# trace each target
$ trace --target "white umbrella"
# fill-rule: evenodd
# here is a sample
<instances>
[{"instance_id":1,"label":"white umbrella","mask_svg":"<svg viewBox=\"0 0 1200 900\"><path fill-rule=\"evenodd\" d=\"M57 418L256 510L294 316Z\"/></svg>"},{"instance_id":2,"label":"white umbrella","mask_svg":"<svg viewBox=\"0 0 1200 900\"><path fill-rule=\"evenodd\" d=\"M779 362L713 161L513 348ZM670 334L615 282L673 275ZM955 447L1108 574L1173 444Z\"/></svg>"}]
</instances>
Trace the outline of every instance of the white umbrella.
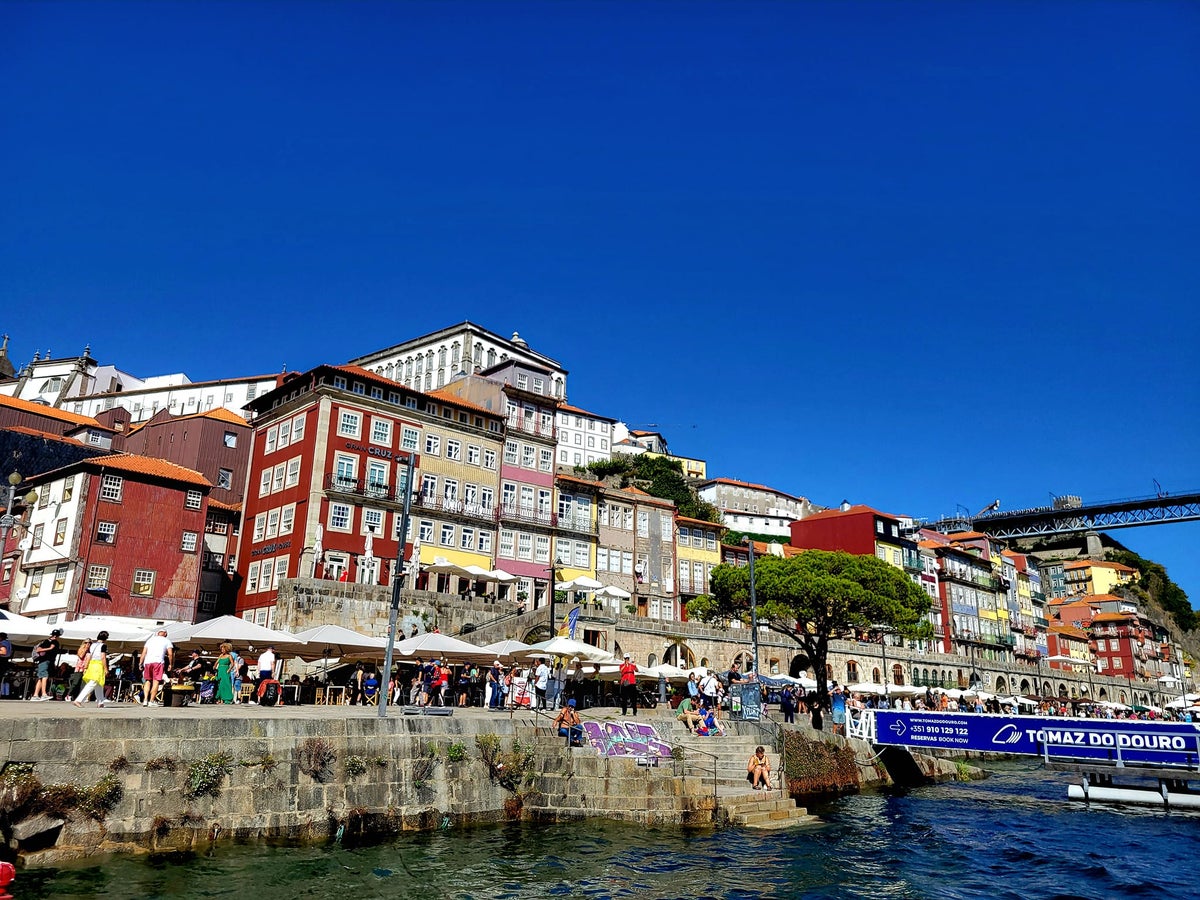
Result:
<instances>
[{"instance_id":1,"label":"white umbrella","mask_svg":"<svg viewBox=\"0 0 1200 900\"><path fill-rule=\"evenodd\" d=\"M18 643L31 641L49 636L52 627L62 627L55 626L5 610L0 610L0 631L7 633L10 640Z\"/></svg>"},{"instance_id":2,"label":"white umbrella","mask_svg":"<svg viewBox=\"0 0 1200 900\"><path fill-rule=\"evenodd\" d=\"M612 654L593 645L569 638L556 636L548 640L531 645L530 650L534 652L548 653L555 656L571 657L578 657L582 660L600 662L611 662L614 658Z\"/></svg>"},{"instance_id":3,"label":"white umbrella","mask_svg":"<svg viewBox=\"0 0 1200 900\"><path fill-rule=\"evenodd\" d=\"M107 642L111 647L141 647L150 635L161 629L166 628L169 634L170 628L188 624L179 622L163 623L154 620L115 616L85 616L58 626L63 632L62 639L67 642L71 642L94 639L100 631L107 631L109 635Z\"/></svg>"},{"instance_id":4,"label":"white umbrella","mask_svg":"<svg viewBox=\"0 0 1200 900\"><path fill-rule=\"evenodd\" d=\"M602 583L586 575L564 582L556 583L556 589L561 590L590 591L594 591L603 587Z\"/></svg>"},{"instance_id":5,"label":"white umbrella","mask_svg":"<svg viewBox=\"0 0 1200 900\"><path fill-rule=\"evenodd\" d=\"M304 660L314 660L326 657L337 657L363 655L376 651L383 652L387 644L386 638L368 636L336 624L325 624L296 633L295 637L303 642L303 646L287 651Z\"/></svg>"},{"instance_id":6,"label":"white umbrella","mask_svg":"<svg viewBox=\"0 0 1200 900\"><path fill-rule=\"evenodd\" d=\"M515 639L508 639L485 645L482 649L491 653L500 658L510 658L514 656L521 656L527 651L531 649L531 645Z\"/></svg>"},{"instance_id":7,"label":"white umbrella","mask_svg":"<svg viewBox=\"0 0 1200 900\"><path fill-rule=\"evenodd\" d=\"M476 580L491 580L492 572L476 565L473 564L463 567L462 571Z\"/></svg>"},{"instance_id":8,"label":"white umbrella","mask_svg":"<svg viewBox=\"0 0 1200 900\"><path fill-rule=\"evenodd\" d=\"M178 625L168 627L168 637L176 646L190 644L212 649L227 641L231 643L258 647L275 646L286 650L304 644L302 640L289 633L265 627L238 617L226 615L192 625Z\"/></svg>"},{"instance_id":9,"label":"white umbrella","mask_svg":"<svg viewBox=\"0 0 1200 900\"><path fill-rule=\"evenodd\" d=\"M432 563L424 566L423 570L428 573L443 574L462 575L466 574L465 569L441 556L437 556Z\"/></svg>"},{"instance_id":10,"label":"white umbrella","mask_svg":"<svg viewBox=\"0 0 1200 900\"><path fill-rule=\"evenodd\" d=\"M600 597L610 597L618 599L629 599L633 596L628 592L616 586L609 585L598 588L595 592L595 596Z\"/></svg>"},{"instance_id":11,"label":"white umbrella","mask_svg":"<svg viewBox=\"0 0 1200 900\"><path fill-rule=\"evenodd\" d=\"M489 580L498 582L499 583L509 583L517 580L517 576L511 574L499 568L497 568L489 573Z\"/></svg>"},{"instance_id":12,"label":"white umbrella","mask_svg":"<svg viewBox=\"0 0 1200 900\"><path fill-rule=\"evenodd\" d=\"M687 671L668 663L663 663L645 670L645 674L651 677L661 677L670 680L685 680L689 678L689 674Z\"/></svg>"},{"instance_id":13,"label":"white umbrella","mask_svg":"<svg viewBox=\"0 0 1200 900\"><path fill-rule=\"evenodd\" d=\"M494 653L477 646L447 635L436 632L428 632L395 643L394 649L399 655L408 656L414 655L471 659L483 659L487 657L494 657Z\"/></svg>"}]
</instances>

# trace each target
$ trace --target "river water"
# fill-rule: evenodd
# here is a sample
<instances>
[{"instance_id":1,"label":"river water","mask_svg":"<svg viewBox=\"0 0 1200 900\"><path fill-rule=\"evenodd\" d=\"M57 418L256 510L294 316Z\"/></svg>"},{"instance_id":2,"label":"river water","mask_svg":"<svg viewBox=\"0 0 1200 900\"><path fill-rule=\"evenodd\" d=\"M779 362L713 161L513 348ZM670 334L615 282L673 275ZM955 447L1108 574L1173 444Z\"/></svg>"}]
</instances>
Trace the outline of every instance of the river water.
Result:
<instances>
[{"instance_id":1,"label":"river water","mask_svg":"<svg viewBox=\"0 0 1200 900\"><path fill-rule=\"evenodd\" d=\"M1200 815L1068 804L1065 779L1025 764L1004 764L987 781L940 785L908 792L847 797L817 809L825 824L788 832L761 833L736 831L685 833L597 821L553 826L513 825L409 835L387 843L363 847L295 847L222 844L209 853L182 858L118 859L57 870L23 870L12 888L17 900L36 898L189 898L368 900L372 898L598 898L794 898L798 897L929 898L1122 898L1148 896L1168 900L1200 897Z\"/></svg>"}]
</instances>

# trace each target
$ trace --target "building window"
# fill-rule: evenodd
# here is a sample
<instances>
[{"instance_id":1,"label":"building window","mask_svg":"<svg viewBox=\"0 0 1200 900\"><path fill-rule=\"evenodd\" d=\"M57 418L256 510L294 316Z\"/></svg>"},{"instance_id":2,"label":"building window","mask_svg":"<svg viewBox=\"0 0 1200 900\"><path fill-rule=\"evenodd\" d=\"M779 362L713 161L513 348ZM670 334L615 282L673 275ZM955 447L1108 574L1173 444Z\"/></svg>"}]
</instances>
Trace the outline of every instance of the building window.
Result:
<instances>
[{"instance_id":1,"label":"building window","mask_svg":"<svg viewBox=\"0 0 1200 900\"><path fill-rule=\"evenodd\" d=\"M275 426L268 429L266 433L264 448L264 455L269 454L275 451L277 445L278 433L278 427Z\"/></svg>"},{"instance_id":2,"label":"building window","mask_svg":"<svg viewBox=\"0 0 1200 900\"><path fill-rule=\"evenodd\" d=\"M417 429L406 426L402 428L402 449L409 451L416 451L418 447L419 433Z\"/></svg>"},{"instance_id":3,"label":"building window","mask_svg":"<svg viewBox=\"0 0 1200 900\"><path fill-rule=\"evenodd\" d=\"M51 593L62 593L65 588L66 579L69 567L65 562L56 566L54 574L54 578Z\"/></svg>"},{"instance_id":4,"label":"building window","mask_svg":"<svg viewBox=\"0 0 1200 900\"><path fill-rule=\"evenodd\" d=\"M516 441L506 441L504 448L504 462L508 465L516 465L519 457L519 449Z\"/></svg>"},{"instance_id":5,"label":"building window","mask_svg":"<svg viewBox=\"0 0 1200 900\"><path fill-rule=\"evenodd\" d=\"M541 471L548 472L553 471L553 451L549 449L540 449L540 456L539 467Z\"/></svg>"},{"instance_id":6,"label":"building window","mask_svg":"<svg viewBox=\"0 0 1200 900\"><path fill-rule=\"evenodd\" d=\"M391 447L392 424L389 420L383 419L373 418L372 423L371 442Z\"/></svg>"},{"instance_id":7,"label":"building window","mask_svg":"<svg viewBox=\"0 0 1200 900\"><path fill-rule=\"evenodd\" d=\"M217 487L221 489L231 489L233 473L231 469L221 468L218 474Z\"/></svg>"},{"instance_id":8,"label":"building window","mask_svg":"<svg viewBox=\"0 0 1200 900\"><path fill-rule=\"evenodd\" d=\"M136 596L149 597L153 595L155 579L155 573L153 570L137 569L134 572L131 589L131 593Z\"/></svg>"},{"instance_id":9,"label":"building window","mask_svg":"<svg viewBox=\"0 0 1200 900\"><path fill-rule=\"evenodd\" d=\"M433 541L434 529L433 522L428 520L421 520L419 524L418 539L421 544L429 544Z\"/></svg>"},{"instance_id":10,"label":"building window","mask_svg":"<svg viewBox=\"0 0 1200 900\"><path fill-rule=\"evenodd\" d=\"M447 523L443 523L441 527L440 542L441 546L454 546L454 534L455 530L454 525Z\"/></svg>"},{"instance_id":11,"label":"building window","mask_svg":"<svg viewBox=\"0 0 1200 900\"><path fill-rule=\"evenodd\" d=\"M98 590L105 589L108 587L110 572L110 567L94 565L88 567L85 589Z\"/></svg>"},{"instance_id":12,"label":"building window","mask_svg":"<svg viewBox=\"0 0 1200 900\"><path fill-rule=\"evenodd\" d=\"M446 445L446 459L453 461L461 461L462 456L461 451L461 442L457 440L448 439Z\"/></svg>"},{"instance_id":13,"label":"building window","mask_svg":"<svg viewBox=\"0 0 1200 900\"><path fill-rule=\"evenodd\" d=\"M381 510L373 509L364 509L362 519L362 531L364 534L383 535L383 530L384 514Z\"/></svg>"},{"instance_id":14,"label":"building window","mask_svg":"<svg viewBox=\"0 0 1200 900\"><path fill-rule=\"evenodd\" d=\"M281 513L279 531L280 535L291 534L294 526L295 504L293 503L282 508Z\"/></svg>"},{"instance_id":15,"label":"building window","mask_svg":"<svg viewBox=\"0 0 1200 900\"><path fill-rule=\"evenodd\" d=\"M301 457L296 457L289 460L286 465L285 487L295 487L299 482L300 477Z\"/></svg>"},{"instance_id":16,"label":"building window","mask_svg":"<svg viewBox=\"0 0 1200 900\"><path fill-rule=\"evenodd\" d=\"M305 428L305 419L304 415L297 415L292 421L292 444L296 443L302 440Z\"/></svg>"},{"instance_id":17,"label":"building window","mask_svg":"<svg viewBox=\"0 0 1200 900\"><path fill-rule=\"evenodd\" d=\"M359 436L361 425L361 415L357 413L348 411L342 411L340 416L338 430L339 435L357 438Z\"/></svg>"},{"instance_id":18,"label":"building window","mask_svg":"<svg viewBox=\"0 0 1200 900\"><path fill-rule=\"evenodd\" d=\"M499 543L498 556L511 559L514 558L514 532L510 530L501 530L499 534Z\"/></svg>"},{"instance_id":19,"label":"building window","mask_svg":"<svg viewBox=\"0 0 1200 900\"><path fill-rule=\"evenodd\" d=\"M65 503L72 499L75 480L74 475L64 479L62 491L62 501Z\"/></svg>"},{"instance_id":20,"label":"building window","mask_svg":"<svg viewBox=\"0 0 1200 900\"><path fill-rule=\"evenodd\" d=\"M290 443L291 429L290 422L285 421L280 423L278 427L279 433L278 449L283 449Z\"/></svg>"},{"instance_id":21,"label":"building window","mask_svg":"<svg viewBox=\"0 0 1200 900\"><path fill-rule=\"evenodd\" d=\"M65 540L68 519L62 518L56 521L55 533L53 543L56 546L62 545Z\"/></svg>"},{"instance_id":22,"label":"building window","mask_svg":"<svg viewBox=\"0 0 1200 900\"><path fill-rule=\"evenodd\" d=\"M223 443L226 448L233 449L237 447L237 432L227 431L224 432Z\"/></svg>"},{"instance_id":23,"label":"building window","mask_svg":"<svg viewBox=\"0 0 1200 900\"><path fill-rule=\"evenodd\" d=\"M476 445L468 445L467 452L467 463L476 466L480 465L481 455L481 448Z\"/></svg>"},{"instance_id":24,"label":"building window","mask_svg":"<svg viewBox=\"0 0 1200 900\"><path fill-rule=\"evenodd\" d=\"M182 536L181 551L189 553L194 553L198 545L198 535L196 532L184 531Z\"/></svg>"},{"instance_id":25,"label":"building window","mask_svg":"<svg viewBox=\"0 0 1200 900\"><path fill-rule=\"evenodd\" d=\"M487 531L480 531L478 535L477 548L478 552L484 554L490 554L492 550L492 533Z\"/></svg>"},{"instance_id":26,"label":"building window","mask_svg":"<svg viewBox=\"0 0 1200 900\"><path fill-rule=\"evenodd\" d=\"M273 509L268 512L265 537L272 540L278 536L278 530L280 513L279 509Z\"/></svg>"},{"instance_id":27,"label":"building window","mask_svg":"<svg viewBox=\"0 0 1200 900\"><path fill-rule=\"evenodd\" d=\"M474 550L475 546L475 529L465 526L461 529L460 538L460 548L464 550Z\"/></svg>"},{"instance_id":28,"label":"building window","mask_svg":"<svg viewBox=\"0 0 1200 900\"><path fill-rule=\"evenodd\" d=\"M495 470L497 465L497 452L493 449L485 449L483 452L483 465L485 469Z\"/></svg>"},{"instance_id":29,"label":"building window","mask_svg":"<svg viewBox=\"0 0 1200 900\"><path fill-rule=\"evenodd\" d=\"M202 492L198 490L187 490L185 498L185 509L197 510L201 508L202 502Z\"/></svg>"},{"instance_id":30,"label":"building window","mask_svg":"<svg viewBox=\"0 0 1200 900\"><path fill-rule=\"evenodd\" d=\"M259 495L260 497L269 495L271 491L271 486L273 469L269 467L261 472Z\"/></svg>"},{"instance_id":31,"label":"building window","mask_svg":"<svg viewBox=\"0 0 1200 900\"><path fill-rule=\"evenodd\" d=\"M105 474L102 478L101 486L98 497L102 500L114 502L120 502L122 497L123 483L123 478L117 475Z\"/></svg>"},{"instance_id":32,"label":"building window","mask_svg":"<svg viewBox=\"0 0 1200 900\"><path fill-rule=\"evenodd\" d=\"M253 542L260 542L265 538L267 514L263 513L259 513L255 519L253 537Z\"/></svg>"},{"instance_id":33,"label":"building window","mask_svg":"<svg viewBox=\"0 0 1200 900\"><path fill-rule=\"evenodd\" d=\"M532 557L532 536L527 533L521 533L517 535L518 541L517 555L519 559L530 560Z\"/></svg>"},{"instance_id":34,"label":"building window","mask_svg":"<svg viewBox=\"0 0 1200 900\"><path fill-rule=\"evenodd\" d=\"M103 521L98 523L97 527L96 538L97 542L110 544L115 543L115 538L117 531L117 522L105 522Z\"/></svg>"},{"instance_id":35,"label":"building window","mask_svg":"<svg viewBox=\"0 0 1200 900\"><path fill-rule=\"evenodd\" d=\"M259 580L260 562L252 562L249 567L247 573L246 587L247 593L252 593L257 592Z\"/></svg>"},{"instance_id":36,"label":"building window","mask_svg":"<svg viewBox=\"0 0 1200 900\"><path fill-rule=\"evenodd\" d=\"M214 592L200 592L199 599L199 609L204 612L213 612L216 608L218 598L218 594Z\"/></svg>"},{"instance_id":37,"label":"building window","mask_svg":"<svg viewBox=\"0 0 1200 900\"><path fill-rule=\"evenodd\" d=\"M350 526L351 507L347 504L339 503L331 503L330 508L330 528L343 531L349 530Z\"/></svg>"},{"instance_id":38,"label":"building window","mask_svg":"<svg viewBox=\"0 0 1200 900\"><path fill-rule=\"evenodd\" d=\"M440 448L441 440L439 436L435 435L427 434L425 441L425 453L429 455L440 455Z\"/></svg>"}]
</instances>

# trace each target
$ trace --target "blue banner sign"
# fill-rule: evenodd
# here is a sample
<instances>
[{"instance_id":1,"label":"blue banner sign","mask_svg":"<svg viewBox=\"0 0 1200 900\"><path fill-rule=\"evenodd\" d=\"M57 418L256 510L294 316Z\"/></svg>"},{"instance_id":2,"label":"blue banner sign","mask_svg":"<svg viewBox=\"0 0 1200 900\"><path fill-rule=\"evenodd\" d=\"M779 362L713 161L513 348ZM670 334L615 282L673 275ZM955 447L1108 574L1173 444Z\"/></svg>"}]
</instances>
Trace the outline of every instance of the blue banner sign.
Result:
<instances>
[{"instance_id":1,"label":"blue banner sign","mask_svg":"<svg viewBox=\"0 0 1200 900\"><path fill-rule=\"evenodd\" d=\"M1121 765L1200 769L1200 724L996 715L926 712L875 711L875 741L880 744L902 745L917 749L959 750L1034 755L1061 762L1098 762L1110 765Z\"/></svg>"}]
</instances>

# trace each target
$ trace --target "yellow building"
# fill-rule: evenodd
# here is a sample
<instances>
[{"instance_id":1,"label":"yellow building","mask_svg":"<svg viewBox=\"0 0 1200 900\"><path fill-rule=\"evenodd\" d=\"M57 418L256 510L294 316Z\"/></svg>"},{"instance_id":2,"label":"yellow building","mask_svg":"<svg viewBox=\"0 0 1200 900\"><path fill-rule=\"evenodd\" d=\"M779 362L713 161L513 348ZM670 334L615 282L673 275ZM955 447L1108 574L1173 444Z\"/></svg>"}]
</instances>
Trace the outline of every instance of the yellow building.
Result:
<instances>
[{"instance_id":1,"label":"yellow building","mask_svg":"<svg viewBox=\"0 0 1200 900\"><path fill-rule=\"evenodd\" d=\"M1089 595L1112 594L1114 588L1132 583L1137 577L1137 570L1116 562L1083 559L1065 563L1063 567L1068 595Z\"/></svg>"}]
</instances>

